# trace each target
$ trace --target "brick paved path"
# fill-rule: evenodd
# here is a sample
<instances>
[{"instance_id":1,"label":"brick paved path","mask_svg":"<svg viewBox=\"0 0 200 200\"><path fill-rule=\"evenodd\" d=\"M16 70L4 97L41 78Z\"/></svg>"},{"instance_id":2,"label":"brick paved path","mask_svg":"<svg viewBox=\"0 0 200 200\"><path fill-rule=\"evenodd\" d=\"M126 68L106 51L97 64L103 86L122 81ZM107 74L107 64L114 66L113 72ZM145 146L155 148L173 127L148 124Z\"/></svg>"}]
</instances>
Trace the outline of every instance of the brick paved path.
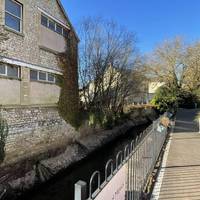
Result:
<instances>
[{"instance_id":1,"label":"brick paved path","mask_svg":"<svg viewBox=\"0 0 200 200\"><path fill-rule=\"evenodd\" d=\"M173 199L184 200L191 200L196 199L200 200L200 133L198 133L198 128L197 123L193 120L199 111L195 110L187 110L181 109L178 113L175 128L172 134L165 153L161 170L154 190L152 199L167 200Z\"/></svg>"}]
</instances>

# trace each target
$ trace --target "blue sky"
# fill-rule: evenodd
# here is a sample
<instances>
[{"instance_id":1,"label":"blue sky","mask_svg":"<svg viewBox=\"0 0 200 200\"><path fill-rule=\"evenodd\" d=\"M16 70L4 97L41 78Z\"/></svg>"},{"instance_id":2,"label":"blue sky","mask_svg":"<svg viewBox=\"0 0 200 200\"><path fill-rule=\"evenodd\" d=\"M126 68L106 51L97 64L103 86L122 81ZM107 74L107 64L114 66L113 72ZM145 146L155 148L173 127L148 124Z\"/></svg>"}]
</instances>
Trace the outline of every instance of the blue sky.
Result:
<instances>
[{"instance_id":1,"label":"blue sky","mask_svg":"<svg viewBox=\"0 0 200 200\"><path fill-rule=\"evenodd\" d=\"M76 28L82 17L89 16L101 16L107 19L113 19L121 25L125 26L127 29L136 33L138 40L138 46L141 52L145 53L149 52L160 42L165 39L173 38L174 36L181 35L189 42L200 39L200 0L62 0L64 6L71 20Z\"/></svg>"}]
</instances>

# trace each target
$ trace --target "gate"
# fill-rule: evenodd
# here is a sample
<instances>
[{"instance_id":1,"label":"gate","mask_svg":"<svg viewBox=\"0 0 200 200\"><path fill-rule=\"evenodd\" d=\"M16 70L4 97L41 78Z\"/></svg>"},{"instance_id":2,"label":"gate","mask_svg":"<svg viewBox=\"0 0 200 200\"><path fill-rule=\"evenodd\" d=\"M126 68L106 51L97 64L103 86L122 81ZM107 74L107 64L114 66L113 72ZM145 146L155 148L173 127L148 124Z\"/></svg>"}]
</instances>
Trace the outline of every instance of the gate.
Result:
<instances>
[{"instance_id":1,"label":"gate","mask_svg":"<svg viewBox=\"0 0 200 200\"><path fill-rule=\"evenodd\" d=\"M169 121L166 113L158 119L135 139L129 144L125 147L124 151L118 152L115 159L108 161L105 167L105 179L101 185L101 176L99 171L95 171L92 175L90 179L89 188L87 188L87 184L81 180L75 184L75 200L137 200L142 199L143 191L147 183L148 178L153 171L155 165L167 136L167 128ZM93 185L94 181L96 181L97 189Z\"/></svg>"}]
</instances>

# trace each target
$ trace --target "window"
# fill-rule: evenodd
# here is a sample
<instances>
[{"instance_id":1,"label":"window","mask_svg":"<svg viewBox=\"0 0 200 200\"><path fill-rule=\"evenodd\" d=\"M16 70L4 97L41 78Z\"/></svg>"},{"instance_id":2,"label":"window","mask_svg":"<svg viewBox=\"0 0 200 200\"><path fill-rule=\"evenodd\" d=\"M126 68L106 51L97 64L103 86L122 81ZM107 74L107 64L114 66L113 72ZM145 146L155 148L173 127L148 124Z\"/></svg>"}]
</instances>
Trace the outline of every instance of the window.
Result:
<instances>
[{"instance_id":1,"label":"window","mask_svg":"<svg viewBox=\"0 0 200 200\"><path fill-rule=\"evenodd\" d=\"M57 24L56 25L56 32L62 35L63 30L62 26L61 26Z\"/></svg>"},{"instance_id":2,"label":"window","mask_svg":"<svg viewBox=\"0 0 200 200\"><path fill-rule=\"evenodd\" d=\"M38 80L38 71L32 70L30 70L30 80Z\"/></svg>"},{"instance_id":3,"label":"window","mask_svg":"<svg viewBox=\"0 0 200 200\"><path fill-rule=\"evenodd\" d=\"M49 28L54 31L55 31L55 22L50 20L49 21Z\"/></svg>"},{"instance_id":4,"label":"window","mask_svg":"<svg viewBox=\"0 0 200 200\"><path fill-rule=\"evenodd\" d=\"M7 65L7 76L15 78L18 78L18 67L10 65Z\"/></svg>"},{"instance_id":5,"label":"window","mask_svg":"<svg viewBox=\"0 0 200 200\"><path fill-rule=\"evenodd\" d=\"M43 14L41 16L41 24L46 27L52 30L53 31L57 32L59 34L65 36L63 37L67 37L69 32L69 30L65 29L61 24L57 23L53 20Z\"/></svg>"},{"instance_id":6,"label":"window","mask_svg":"<svg viewBox=\"0 0 200 200\"><path fill-rule=\"evenodd\" d=\"M48 74L48 81L51 82L55 82L55 78L53 74Z\"/></svg>"},{"instance_id":7,"label":"window","mask_svg":"<svg viewBox=\"0 0 200 200\"><path fill-rule=\"evenodd\" d=\"M42 15L41 20L41 24L46 27L48 27L48 18Z\"/></svg>"},{"instance_id":8,"label":"window","mask_svg":"<svg viewBox=\"0 0 200 200\"><path fill-rule=\"evenodd\" d=\"M39 80L46 81L46 73L44 72L39 72Z\"/></svg>"},{"instance_id":9,"label":"window","mask_svg":"<svg viewBox=\"0 0 200 200\"><path fill-rule=\"evenodd\" d=\"M55 76L54 74L41 71L34 70L30 70L30 80L33 81L43 81L51 83L55 83L56 79L55 81Z\"/></svg>"},{"instance_id":10,"label":"window","mask_svg":"<svg viewBox=\"0 0 200 200\"><path fill-rule=\"evenodd\" d=\"M17 2L14 0L5 0L5 25L10 28L16 31L21 32L22 26L22 5Z\"/></svg>"},{"instance_id":11,"label":"window","mask_svg":"<svg viewBox=\"0 0 200 200\"><path fill-rule=\"evenodd\" d=\"M20 71L19 67L13 65L1 64L0 65L0 75L9 76L7 77L15 78L19 78L20 76Z\"/></svg>"},{"instance_id":12,"label":"window","mask_svg":"<svg viewBox=\"0 0 200 200\"><path fill-rule=\"evenodd\" d=\"M0 74L2 75L6 75L6 66L4 64L0 64Z\"/></svg>"},{"instance_id":13,"label":"window","mask_svg":"<svg viewBox=\"0 0 200 200\"><path fill-rule=\"evenodd\" d=\"M63 29L63 36L67 38L68 36L68 31L65 29Z\"/></svg>"}]
</instances>

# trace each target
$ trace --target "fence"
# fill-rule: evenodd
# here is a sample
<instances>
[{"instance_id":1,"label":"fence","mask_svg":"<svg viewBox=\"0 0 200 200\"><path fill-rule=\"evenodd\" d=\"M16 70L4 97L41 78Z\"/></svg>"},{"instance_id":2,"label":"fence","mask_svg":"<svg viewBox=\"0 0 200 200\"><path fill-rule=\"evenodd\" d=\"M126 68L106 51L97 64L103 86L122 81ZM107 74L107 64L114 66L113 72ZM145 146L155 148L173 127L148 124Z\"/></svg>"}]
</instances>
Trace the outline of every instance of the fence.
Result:
<instances>
[{"instance_id":1,"label":"fence","mask_svg":"<svg viewBox=\"0 0 200 200\"><path fill-rule=\"evenodd\" d=\"M95 171L92 175L90 179L89 188L89 199L87 193L87 184L81 180L75 184L75 200L137 200L141 199L143 195L143 191L147 182L149 176L153 170L162 148L167 136L167 128L162 122L164 116L161 116L158 120L154 121L152 125L150 126L134 140L129 144L125 148L123 152L122 151L118 152L115 159L108 161L105 167L105 179L101 185L101 177L99 171ZM97 189L94 188L94 183L96 180Z\"/></svg>"}]
</instances>

